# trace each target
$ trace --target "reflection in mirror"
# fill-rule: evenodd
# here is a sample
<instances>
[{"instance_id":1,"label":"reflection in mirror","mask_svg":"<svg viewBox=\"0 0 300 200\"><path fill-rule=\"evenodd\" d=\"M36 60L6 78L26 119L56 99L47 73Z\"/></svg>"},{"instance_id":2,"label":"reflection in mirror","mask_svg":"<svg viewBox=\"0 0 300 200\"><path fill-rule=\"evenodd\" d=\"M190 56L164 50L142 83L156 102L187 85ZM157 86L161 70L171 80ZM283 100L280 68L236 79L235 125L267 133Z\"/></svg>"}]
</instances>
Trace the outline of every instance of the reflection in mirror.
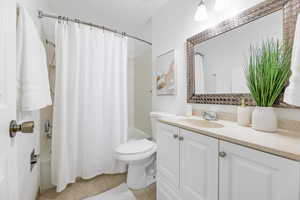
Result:
<instances>
[{"instance_id":1,"label":"reflection in mirror","mask_svg":"<svg viewBox=\"0 0 300 200\"><path fill-rule=\"evenodd\" d=\"M195 66L194 70L195 84L195 94L211 94L244 93L249 93L249 90L247 86L244 70L247 64L247 61L249 57L249 49L251 45L258 46L262 44L262 42L269 39L282 40L283 20L283 16L282 9L269 15L235 29L194 46L194 58Z\"/></svg>"}]
</instances>

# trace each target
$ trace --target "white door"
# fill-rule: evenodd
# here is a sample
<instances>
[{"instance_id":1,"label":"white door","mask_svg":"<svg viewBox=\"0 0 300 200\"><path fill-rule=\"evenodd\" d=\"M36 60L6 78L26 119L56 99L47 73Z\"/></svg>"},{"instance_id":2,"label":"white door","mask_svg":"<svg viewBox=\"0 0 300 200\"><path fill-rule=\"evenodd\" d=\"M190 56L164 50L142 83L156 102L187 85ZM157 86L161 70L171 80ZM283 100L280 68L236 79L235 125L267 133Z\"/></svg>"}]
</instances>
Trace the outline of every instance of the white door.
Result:
<instances>
[{"instance_id":1,"label":"white door","mask_svg":"<svg viewBox=\"0 0 300 200\"><path fill-rule=\"evenodd\" d=\"M16 119L16 70L16 29L16 2L12 0L0 0L0 25L1 29L0 34L0 200L19 200L17 195L18 191L17 184L17 150L16 141L9 137L9 124L11 120Z\"/></svg>"},{"instance_id":2,"label":"white door","mask_svg":"<svg viewBox=\"0 0 300 200\"><path fill-rule=\"evenodd\" d=\"M171 184L176 188L179 188L179 141L178 139L179 129L175 127L160 123L158 123L157 144L158 144L157 155L158 181L161 177L167 181Z\"/></svg>"},{"instance_id":3,"label":"white door","mask_svg":"<svg viewBox=\"0 0 300 200\"><path fill-rule=\"evenodd\" d=\"M218 140L213 138L191 132L180 129L180 134L181 138L180 151L180 192L183 199L188 200L218 200Z\"/></svg>"},{"instance_id":4,"label":"white door","mask_svg":"<svg viewBox=\"0 0 300 200\"><path fill-rule=\"evenodd\" d=\"M220 176L220 200L300 200L299 193L300 188L299 179L299 163L291 160L286 159L262 152L226 142L220 141L220 158L219 162Z\"/></svg>"}]
</instances>

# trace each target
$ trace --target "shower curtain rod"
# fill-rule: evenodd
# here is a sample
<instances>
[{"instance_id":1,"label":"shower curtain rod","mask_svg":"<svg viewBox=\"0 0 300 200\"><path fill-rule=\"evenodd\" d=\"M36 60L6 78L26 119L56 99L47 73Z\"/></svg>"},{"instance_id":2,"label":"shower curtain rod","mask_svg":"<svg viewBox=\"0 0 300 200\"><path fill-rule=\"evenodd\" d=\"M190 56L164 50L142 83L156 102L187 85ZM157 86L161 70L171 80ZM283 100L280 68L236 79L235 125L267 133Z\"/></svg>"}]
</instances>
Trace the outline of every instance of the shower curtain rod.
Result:
<instances>
[{"instance_id":1,"label":"shower curtain rod","mask_svg":"<svg viewBox=\"0 0 300 200\"><path fill-rule=\"evenodd\" d=\"M149 45L152 45L152 43L145 40L132 35L128 34L124 32L120 32L107 27L94 24L79 20L80 19L74 19L63 16L58 16L45 13L41 11L38 11L38 17L41 18L45 18L43 17L49 18L66 21L70 21L75 23L87 25L93 27L95 27L101 29L118 34L129 37L130 38L143 42Z\"/></svg>"}]
</instances>

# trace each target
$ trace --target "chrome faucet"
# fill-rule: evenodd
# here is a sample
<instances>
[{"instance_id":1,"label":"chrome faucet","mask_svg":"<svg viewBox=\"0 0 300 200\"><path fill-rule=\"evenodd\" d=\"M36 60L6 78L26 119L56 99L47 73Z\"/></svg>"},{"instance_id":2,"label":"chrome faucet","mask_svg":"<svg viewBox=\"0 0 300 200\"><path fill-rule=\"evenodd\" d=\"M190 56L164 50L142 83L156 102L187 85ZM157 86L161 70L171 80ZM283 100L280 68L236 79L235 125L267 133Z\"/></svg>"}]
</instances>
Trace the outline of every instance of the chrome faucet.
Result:
<instances>
[{"instance_id":1,"label":"chrome faucet","mask_svg":"<svg viewBox=\"0 0 300 200\"><path fill-rule=\"evenodd\" d=\"M202 117L204 120L213 121L217 121L218 120L217 113L212 111L205 111L202 113Z\"/></svg>"}]
</instances>

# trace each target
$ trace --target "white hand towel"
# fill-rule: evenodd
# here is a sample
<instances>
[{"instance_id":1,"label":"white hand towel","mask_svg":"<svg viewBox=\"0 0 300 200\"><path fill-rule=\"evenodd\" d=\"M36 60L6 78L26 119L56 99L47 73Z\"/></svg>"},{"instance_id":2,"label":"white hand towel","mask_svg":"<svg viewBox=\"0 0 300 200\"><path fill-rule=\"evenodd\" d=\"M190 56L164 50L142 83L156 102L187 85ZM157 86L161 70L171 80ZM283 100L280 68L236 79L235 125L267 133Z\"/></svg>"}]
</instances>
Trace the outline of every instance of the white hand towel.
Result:
<instances>
[{"instance_id":1,"label":"white hand towel","mask_svg":"<svg viewBox=\"0 0 300 200\"><path fill-rule=\"evenodd\" d=\"M45 49L42 42L38 31L34 23L28 13L25 9L20 7L19 10L19 14L17 26L17 78L18 100L18 106L19 111L31 111L38 110L52 104L49 86L47 63L46 54Z\"/></svg>"},{"instance_id":2,"label":"white hand towel","mask_svg":"<svg viewBox=\"0 0 300 200\"><path fill-rule=\"evenodd\" d=\"M95 196L83 199L84 200L136 200L136 198L133 193L129 190L126 184L122 184L110 190Z\"/></svg>"},{"instance_id":3,"label":"white hand towel","mask_svg":"<svg viewBox=\"0 0 300 200\"><path fill-rule=\"evenodd\" d=\"M284 96L284 102L285 102L292 105L299 106L300 106L300 13L298 16L295 34L293 50L292 57L291 65L292 75L290 78L290 82L288 87L286 89Z\"/></svg>"}]
</instances>

